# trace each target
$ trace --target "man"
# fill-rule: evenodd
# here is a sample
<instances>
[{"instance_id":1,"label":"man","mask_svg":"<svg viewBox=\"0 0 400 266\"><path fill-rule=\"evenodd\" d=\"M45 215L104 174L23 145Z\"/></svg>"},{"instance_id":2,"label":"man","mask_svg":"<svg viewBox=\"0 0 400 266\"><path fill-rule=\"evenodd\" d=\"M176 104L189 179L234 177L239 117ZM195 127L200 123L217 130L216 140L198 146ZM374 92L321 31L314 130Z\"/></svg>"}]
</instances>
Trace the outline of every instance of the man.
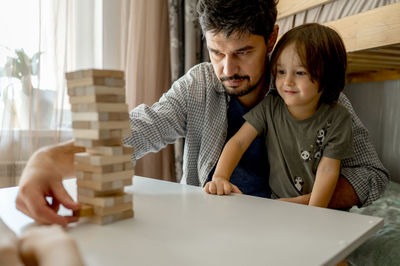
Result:
<instances>
[{"instance_id":1,"label":"man","mask_svg":"<svg viewBox=\"0 0 400 266\"><path fill-rule=\"evenodd\" d=\"M149 152L155 152L180 138L185 138L185 144L182 182L193 185L202 186L209 180L225 143L240 127L244 121L241 116L262 100L269 88L269 55L277 39L278 27L274 26L276 18L276 5L274 0L257 1L225 0L199 0L198 5L199 20L209 49L211 63L203 63L196 66L172 85L171 89L153 106L140 105L130 112L132 135L125 139L125 143L135 148L133 159L137 159ZM16 202L17 208L41 223L57 223L65 226L68 222L75 221L75 217L61 217L55 213L60 203L71 209L78 209L80 205L72 201L65 191L61 183L62 177L73 175L73 153L83 151L71 142L40 150L31 157L21 179L19 193ZM368 133L359 120L346 97L342 94L339 100L352 113L355 150L354 158L342 161L341 176L330 204L331 208L346 208L356 205L367 205L380 196L388 180L388 174L380 162L374 149L368 139ZM268 162L263 147L262 140L255 140L243 157L232 175L231 181L234 185L226 190L265 197L270 195L268 183ZM304 195L291 200L295 202L307 204L311 195ZM53 196L53 202L50 207L47 203L44 196Z\"/></svg>"}]
</instances>

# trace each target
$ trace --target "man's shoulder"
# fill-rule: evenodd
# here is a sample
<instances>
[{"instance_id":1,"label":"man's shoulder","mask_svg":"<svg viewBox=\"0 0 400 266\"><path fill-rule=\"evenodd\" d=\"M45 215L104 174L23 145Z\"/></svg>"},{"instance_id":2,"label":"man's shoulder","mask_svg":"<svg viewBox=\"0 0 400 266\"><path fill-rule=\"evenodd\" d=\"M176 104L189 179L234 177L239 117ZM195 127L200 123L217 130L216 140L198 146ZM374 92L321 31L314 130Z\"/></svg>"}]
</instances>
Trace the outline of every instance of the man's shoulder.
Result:
<instances>
[{"instance_id":1,"label":"man's shoulder","mask_svg":"<svg viewBox=\"0 0 400 266\"><path fill-rule=\"evenodd\" d=\"M215 74L212 64L208 62L203 62L205 63L200 63L194 66L186 72L186 74L177 81L182 84L185 84L188 88L192 88L198 92L200 87L206 90L214 90L219 93L223 93L225 92L221 84Z\"/></svg>"},{"instance_id":2,"label":"man's shoulder","mask_svg":"<svg viewBox=\"0 0 400 266\"><path fill-rule=\"evenodd\" d=\"M324 112L320 112L320 115L326 119L331 119L335 121L341 121L345 119L351 119L351 114L346 106L345 106L341 103L337 102L329 105L327 103L325 106L325 110Z\"/></svg>"},{"instance_id":3,"label":"man's shoulder","mask_svg":"<svg viewBox=\"0 0 400 266\"><path fill-rule=\"evenodd\" d=\"M352 105L350 101L347 97L343 92L341 92L337 101L337 103L344 107L351 115L355 115L355 113Z\"/></svg>"},{"instance_id":4,"label":"man's shoulder","mask_svg":"<svg viewBox=\"0 0 400 266\"><path fill-rule=\"evenodd\" d=\"M194 79L194 81L200 82L204 80L204 82L215 82L216 77L211 63L207 62L203 62L196 65L189 69L185 75L182 77L190 78Z\"/></svg>"}]
</instances>

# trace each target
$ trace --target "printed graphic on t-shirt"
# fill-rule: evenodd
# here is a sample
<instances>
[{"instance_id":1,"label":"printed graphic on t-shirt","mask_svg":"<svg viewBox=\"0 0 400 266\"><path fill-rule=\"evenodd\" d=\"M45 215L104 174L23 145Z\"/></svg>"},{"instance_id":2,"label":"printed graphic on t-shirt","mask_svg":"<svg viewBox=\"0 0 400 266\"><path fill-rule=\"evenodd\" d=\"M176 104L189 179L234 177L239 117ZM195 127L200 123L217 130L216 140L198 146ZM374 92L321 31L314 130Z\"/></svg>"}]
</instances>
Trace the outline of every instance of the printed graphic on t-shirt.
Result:
<instances>
[{"instance_id":1,"label":"printed graphic on t-shirt","mask_svg":"<svg viewBox=\"0 0 400 266\"><path fill-rule=\"evenodd\" d=\"M297 190L301 193L303 192L304 181L302 177L298 176L296 176L293 181L294 181L294 184Z\"/></svg>"},{"instance_id":2,"label":"printed graphic on t-shirt","mask_svg":"<svg viewBox=\"0 0 400 266\"><path fill-rule=\"evenodd\" d=\"M300 151L300 156L303 162L306 163L306 168L311 167L313 173L316 174L317 169L318 165L323 153L323 150L328 130L331 125L331 121L328 121L324 127L317 130L314 143L306 149ZM300 176L293 176L292 179L294 185L297 190L302 193L303 192L303 188L305 184L304 178Z\"/></svg>"}]
</instances>

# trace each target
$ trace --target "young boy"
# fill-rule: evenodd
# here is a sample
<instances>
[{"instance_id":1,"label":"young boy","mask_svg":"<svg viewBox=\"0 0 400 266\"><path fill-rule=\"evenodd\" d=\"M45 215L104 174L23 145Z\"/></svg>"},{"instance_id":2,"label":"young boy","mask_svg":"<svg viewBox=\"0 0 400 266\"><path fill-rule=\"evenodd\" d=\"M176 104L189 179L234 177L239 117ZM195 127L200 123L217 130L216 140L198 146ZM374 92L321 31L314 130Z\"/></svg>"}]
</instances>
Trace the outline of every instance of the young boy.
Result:
<instances>
[{"instance_id":1,"label":"young boy","mask_svg":"<svg viewBox=\"0 0 400 266\"><path fill-rule=\"evenodd\" d=\"M212 180L205 187L205 191L212 194L230 194L224 188L230 187L229 180L231 174L243 154L257 135L264 135L270 163L270 178L269 182L273 197L295 202L294 198L311 192L309 205L327 207L335 188L340 172L340 160L353 156L351 117L344 107L336 103L340 93L344 87L347 62L346 51L340 36L333 29L314 23L296 27L282 36L275 48L271 58L271 68L276 90L270 91L263 101L244 116L246 122L227 144L222 153Z\"/></svg>"}]
</instances>

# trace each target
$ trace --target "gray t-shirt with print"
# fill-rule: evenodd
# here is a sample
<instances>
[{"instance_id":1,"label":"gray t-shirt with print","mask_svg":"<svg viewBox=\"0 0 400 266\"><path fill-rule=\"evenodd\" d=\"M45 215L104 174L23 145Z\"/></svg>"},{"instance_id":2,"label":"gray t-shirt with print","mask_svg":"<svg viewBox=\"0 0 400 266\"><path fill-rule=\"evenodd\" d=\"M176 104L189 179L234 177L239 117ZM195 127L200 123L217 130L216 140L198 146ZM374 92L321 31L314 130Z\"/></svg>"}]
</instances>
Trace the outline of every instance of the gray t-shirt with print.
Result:
<instances>
[{"instance_id":1,"label":"gray t-shirt with print","mask_svg":"<svg viewBox=\"0 0 400 266\"><path fill-rule=\"evenodd\" d=\"M271 91L262 101L243 117L257 130L259 134L264 135L270 164L270 186L275 197L293 197L310 193L312 189L318 164L322 156L330 158L342 160L353 156L353 147L352 124L351 117L347 110L340 104L326 105L328 104L321 104L316 112L309 118L302 120L296 120L289 112L282 98L278 95L276 91Z\"/></svg>"}]
</instances>

